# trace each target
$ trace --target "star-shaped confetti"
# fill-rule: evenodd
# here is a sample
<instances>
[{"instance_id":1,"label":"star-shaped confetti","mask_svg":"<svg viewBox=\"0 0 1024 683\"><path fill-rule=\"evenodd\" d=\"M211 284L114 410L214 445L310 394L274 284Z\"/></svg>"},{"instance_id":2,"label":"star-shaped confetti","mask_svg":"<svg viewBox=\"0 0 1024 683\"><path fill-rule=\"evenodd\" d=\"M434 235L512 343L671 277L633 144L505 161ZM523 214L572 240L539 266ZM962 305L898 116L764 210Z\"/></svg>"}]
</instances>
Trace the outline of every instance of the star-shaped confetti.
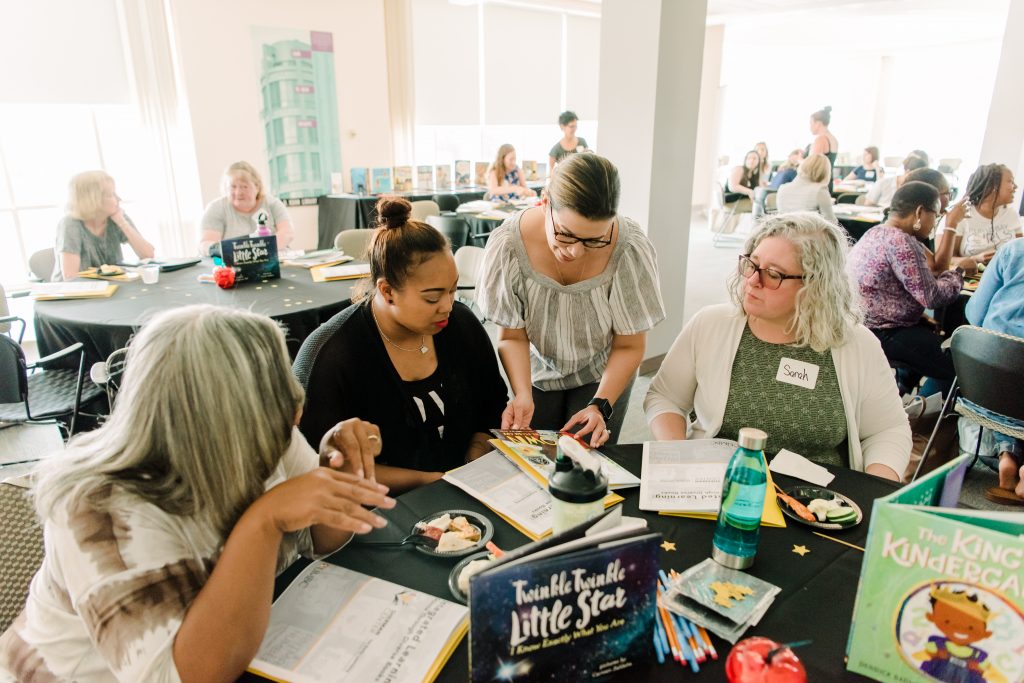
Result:
<instances>
[{"instance_id":1,"label":"star-shaped confetti","mask_svg":"<svg viewBox=\"0 0 1024 683\"><path fill-rule=\"evenodd\" d=\"M802 557L811 551L803 545L794 545L792 551L792 552L801 556Z\"/></svg>"},{"instance_id":2,"label":"star-shaped confetti","mask_svg":"<svg viewBox=\"0 0 1024 683\"><path fill-rule=\"evenodd\" d=\"M664 541L661 545L661 548L665 551L676 551L676 543L668 541Z\"/></svg>"}]
</instances>

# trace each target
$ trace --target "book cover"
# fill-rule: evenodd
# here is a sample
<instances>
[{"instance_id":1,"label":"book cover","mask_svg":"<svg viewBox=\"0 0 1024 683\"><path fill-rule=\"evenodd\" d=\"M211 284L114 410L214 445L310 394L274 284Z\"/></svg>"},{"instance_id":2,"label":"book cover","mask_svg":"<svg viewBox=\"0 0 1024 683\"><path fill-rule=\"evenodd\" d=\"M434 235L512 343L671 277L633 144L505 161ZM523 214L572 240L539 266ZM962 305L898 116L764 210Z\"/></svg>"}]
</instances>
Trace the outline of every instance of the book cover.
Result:
<instances>
[{"instance_id":1,"label":"book cover","mask_svg":"<svg viewBox=\"0 0 1024 683\"><path fill-rule=\"evenodd\" d=\"M545 181L547 178L547 166L546 162L538 162L536 171L537 173L537 181Z\"/></svg>"},{"instance_id":2,"label":"book cover","mask_svg":"<svg viewBox=\"0 0 1024 683\"><path fill-rule=\"evenodd\" d=\"M412 166L396 166L394 169L394 186L393 188L395 192L411 192L413 188Z\"/></svg>"},{"instance_id":3,"label":"book cover","mask_svg":"<svg viewBox=\"0 0 1024 683\"><path fill-rule=\"evenodd\" d=\"M371 193L376 195L390 193L392 190L392 172L391 168L373 168L371 172Z\"/></svg>"},{"instance_id":4,"label":"book cover","mask_svg":"<svg viewBox=\"0 0 1024 683\"><path fill-rule=\"evenodd\" d=\"M963 456L887 497L874 501L848 644L848 669L880 681L1024 681L1024 601L1022 595L1024 552L1024 515L929 506L943 498L949 481L959 494L958 478L970 456Z\"/></svg>"},{"instance_id":5,"label":"book cover","mask_svg":"<svg viewBox=\"0 0 1024 683\"><path fill-rule=\"evenodd\" d=\"M280 266L278 256L278 249L277 238L273 235L264 237L242 237L224 240L220 241L222 257L225 266L235 268L235 283L259 281L280 278Z\"/></svg>"},{"instance_id":6,"label":"book cover","mask_svg":"<svg viewBox=\"0 0 1024 683\"><path fill-rule=\"evenodd\" d=\"M471 162L468 160L455 160L455 186L460 188L464 187L468 187L472 185L470 171L471 173Z\"/></svg>"},{"instance_id":7,"label":"book cover","mask_svg":"<svg viewBox=\"0 0 1024 683\"><path fill-rule=\"evenodd\" d=\"M451 189L451 164L435 165L436 178L435 176L435 189L442 191L447 191Z\"/></svg>"},{"instance_id":8,"label":"book cover","mask_svg":"<svg viewBox=\"0 0 1024 683\"><path fill-rule=\"evenodd\" d=\"M525 182L534 182L539 180L537 174L538 162L534 160L524 160L522 163L522 170Z\"/></svg>"},{"instance_id":9,"label":"book cover","mask_svg":"<svg viewBox=\"0 0 1024 683\"><path fill-rule=\"evenodd\" d=\"M559 433L552 430L534 430L491 430L496 438L490 442L508 456L541 484L545 486L555 466ZM602 461L604 471L609 480L609 488L613 490L641 485L640 480L614 461L596 449L591 449L591 453L599 457Z\"/></svg>"},{"instance_id":10,"label":"book cover","mask_svg":"<svg viewBox=\"0 0 1024 683\"><path fill-rule=\"evenodd\" d=\"M477 186L486 188L488 185L487 173L490 165L488 162L478 162L475 163L475 173L474 184Z\"/></svg>"},{"instance_id":11,"label":"book cover","mask_svg":"<svg viewBox=\"0 0 1024 683\"><path fill-rule=\"evenodd\" d=\"M567 553L497 566L470 579L470 664L472 681L517 680L583 681L603 679L642 666L654 656L651 644L654 622L660 534L647 534Z\"/></svg>"},{"instance_id":12,"label":"book cover","mask_svg":"<svg viewBox=\"0 0 1024 683\"><path fill-rule=\"evenodd\" d=\"M370 189L369 182L369 170L364 167L353 167L350 171L352 186L351 193L358 195L364 195L368 194Z\"/></svg>"},{"instance_id":13,"label":"book cover","mask_svg":"<svg viewBox=\"0 0 1024 683\"><path fill-rule=\"evenodd\" d=\"M422 190L429 190L433 189L434 183L433 167L428 165L417 166L417 187Z\"/></svg>"}]
</instances>

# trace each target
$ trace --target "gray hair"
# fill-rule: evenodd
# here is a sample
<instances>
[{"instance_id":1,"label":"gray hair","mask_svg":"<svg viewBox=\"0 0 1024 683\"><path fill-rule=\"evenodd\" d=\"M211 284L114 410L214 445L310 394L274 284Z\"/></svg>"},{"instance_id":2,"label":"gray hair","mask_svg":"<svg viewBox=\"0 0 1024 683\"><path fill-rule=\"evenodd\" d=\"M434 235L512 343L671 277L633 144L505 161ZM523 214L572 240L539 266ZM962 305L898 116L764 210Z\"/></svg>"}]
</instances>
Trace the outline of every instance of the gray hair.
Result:
<instances>
[{"instance_id":1,"label":"gray hair","mask_svg":"<svg viewBox=\"0 0 1024 683\"><path fill-rule=\"evenodd\" d=\"M781 237L794 245L804 274L803 285L796 297L796 308L790 330L795 334L795 346L808 346L818 352L840 346L846 342L853 327L862 321L860 303L846 272L846 253L849 247L849 238L841 228L825 220L817 212L793 212L769 217L761 222L745 243L744 254L750 254L767 237ZM737 270L730 279L729 288L731 297L741 313L744 281Z\"/></svg>"},{"instance_id":2,"label":"gray hair","mask_svg":"<svg viewBox=\"0 0 1024 683\"><path fill-rule=\"evenodd\" d=\"M111 416L101 428L72 439L65 453L42 466L35 490L37 510L45 520L70 501L85 502L96 509L105 509L105 492L112 484L173 515L192 516L226 536L244 510L264 491L265 484L290 443L294 423L303 398L303 390L291 372L283 333L271 319L251 312L202 304L170 310L153 317L129 347L125 376Z\"/></svg>"}]
</instances>

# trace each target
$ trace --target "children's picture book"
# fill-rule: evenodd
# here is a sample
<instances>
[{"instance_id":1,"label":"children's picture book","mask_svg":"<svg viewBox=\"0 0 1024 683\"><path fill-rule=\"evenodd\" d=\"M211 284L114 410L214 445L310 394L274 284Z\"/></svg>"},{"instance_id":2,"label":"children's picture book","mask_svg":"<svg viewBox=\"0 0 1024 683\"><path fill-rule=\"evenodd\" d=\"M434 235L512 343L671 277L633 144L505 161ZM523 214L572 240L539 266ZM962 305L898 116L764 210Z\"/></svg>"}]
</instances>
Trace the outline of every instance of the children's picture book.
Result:
<instances>
[{"instance_id":1,"label":"children's picture book","mask_svg":"<svg viewBox=\"0 0 1024 683\"><path fill-rule=\"evenodd\" d=\"M417 167L417 188L421 190L432 190L434 186L434 178L433 167L429 165L421 165Z\"/></svg>"},{"instance_id":2,"label":"children's picture book","mask_svg":"<svg viewBox=\"0 0 1024 683\"><path fill-rule=\"evenodd\" d=\"M552 430L491 430L496 438L489 442L546 487L548 480L554 470L559 433ZM596 449L591 449L591 453L599 457L611 490L629 488L640 485L640 479Z\"/></svg>"},{"instance_id":3,"label":"children's picture book","mask_svg":"<svg viewBox=\"0 0 1024 683\"><path fill-rule=\"evenodd\" d=\"M547 176L547 162L537 162L536 169L536 181L542 181L546 180Z\"/></svg>"},{"instance_id":4,"label":"children's picture book","mask_svg":"<svg viewBox=\"0 0 1024 683\"><path fill-rule=\"evenodd\" d=\"M274 680L304 683L339 681L362 683L369 681L417 682L434 680L467 632L467 608L452 602L324 562L313 562L302 571L274 603L264 639L249 671Z\"/></svg>"},{"instance_id":5,"label":"children's picture book","mask_svg":"<svg viewBox=\"0 0 1024 683\"><path fill-rule=\"evenodd\" d=\"M652 641L661 535L649 532L644 520L621 518L621 507L555 536L512 550L469 579L471 680L590 681L625 675L647 664L653 655Z\"/></svg>"},{"instance_id":6,"label":"children's picture book","mask_svg":"<svg viewBox=\"0 0 1024 683\"><path fill-rule=\"evenodd\" d=\"M487 188L488 184L487 172L490 166L489 162L482 162L478 161L475 164L474 184L479 187Z\"/></svg>"},{"instance_id":7,"label":"children's picture book","mask_svg":"<svg viewBox=\"0 0 1024 683\"><path fill-rule=\"evenodd\" d=\"M435 171L436 175L435 180L435 189L442 191L449 191L451 188L451 165L448 164L435 165Z\"/></svg>"},{"instance_id":8,"label":"children's picture book","mask_svg":"<svg viewBox=\"0 0 1024 683\"><path fill-rule=\"evenodd\" d=\"M848 669L880 681L950 681L978 683L989 681L1024 681L1024 514L954 508L971 455L963 455L890 495L874 501L847 649Z\"/></svg>"},{"instance_id":9,"label":"children's picture book","mask_svg":"<svg viewBox=\"0 0 1024 683\"><path fill-rule=\"evenodd\" d=\"M351 190L352 194L361 195L369 194L370 190L369 179L369 170L364 167L352 167L350 171L352 186Z\"/></svg>"},{"instance_id":10,"label":"children's picture book","mask_svg":"<svg viewBox=\"0 0 1024 683\"><path fill-rule=\"evenodd\" d=\"M534 160L524 160L522 163L522 169L524 181L529 182L534 182L538 180L537 172L538 162Z\"/></svg>"},{"instance_id":11,"label":"children's picture book","mask_svg":"<svg viewBox=\"0 0 1024 683\"><path fill-rule=\"evenodd\" d=\"M373 168L371 172L371 193L376 195L379 194L386 194L392 192L392 172L391 168Z\"/></svg>"},{"instance_id":12,"label":"children's picture book","mask_svg":"<svg viewBox=\"0 0 1024 683\"><path fill-rule=\"evenodd\" d=\"M235 283L259 281L280 278L280 266L278 256L278 249L277 238L273 235L264 237L242 237L224 240L220 241L222 257L225 266L235 268Z\"/></svg>"},{"instance_id":13,"label":"children's picture book","mask_svg":"<svg viewBox=\"0 0 1024 683\"><path fill-rule=\"evenodd\" d=\"M460 188L472 186L471 169L471 162L468 160L455 160L455 186Z\"/></svg>"},{"instance_id":14,"label":"children's picture book","mask_svg":"<svg viewBox=\"0 0 1024 683\"><path fill-rule=\"evenodd\" d=\"M393 190L396 192L411 192L413 188L412 166L396 166L394 169L394 177Z\"/></svg>"}]
</instances>

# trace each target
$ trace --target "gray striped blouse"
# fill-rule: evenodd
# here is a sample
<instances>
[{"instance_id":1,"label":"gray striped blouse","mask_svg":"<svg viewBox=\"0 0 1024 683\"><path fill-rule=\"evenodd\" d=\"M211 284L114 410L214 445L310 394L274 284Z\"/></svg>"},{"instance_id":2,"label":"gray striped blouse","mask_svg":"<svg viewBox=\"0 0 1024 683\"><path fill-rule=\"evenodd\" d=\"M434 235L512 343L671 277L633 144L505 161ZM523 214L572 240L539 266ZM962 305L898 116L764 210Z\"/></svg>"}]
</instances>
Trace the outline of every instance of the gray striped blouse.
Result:
<instances>
[{"instance_id":1,"label":"gray striped blouse","mask_svg":"<svg viewBox=\"0 0 1024 683\"><path fill-rule=\"evenodd\" d=\"M639 226L631 219L619 217L620 232L608 264L602 274L567 286L533 270L521 237L518 213L505 221L489 238L481 271L482 280L478 287L478 301L485 316L499 326L511 329L525 328L531 345L531 365L533 386L546 391L568 389L599 381L607 363L614 334L629 335L649 330L666 317L661 296L654 247Z\"/></svg>"}]
</instances>

